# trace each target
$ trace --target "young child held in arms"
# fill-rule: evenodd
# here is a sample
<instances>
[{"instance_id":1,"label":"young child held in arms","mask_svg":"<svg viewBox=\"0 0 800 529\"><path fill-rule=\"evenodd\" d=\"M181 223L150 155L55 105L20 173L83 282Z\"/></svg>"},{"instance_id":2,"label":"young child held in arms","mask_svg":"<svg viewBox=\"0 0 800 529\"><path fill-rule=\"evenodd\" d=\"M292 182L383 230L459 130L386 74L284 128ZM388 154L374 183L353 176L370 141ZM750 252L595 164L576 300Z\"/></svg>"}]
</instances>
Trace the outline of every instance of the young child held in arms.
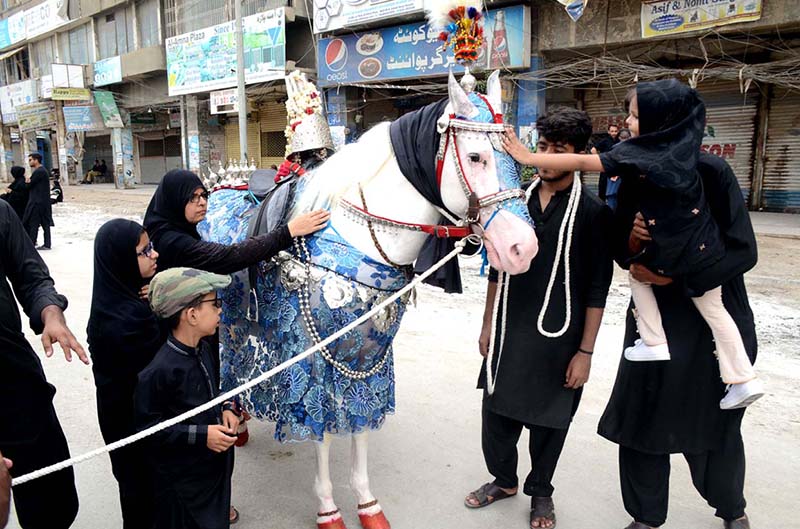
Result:
<instances>
[{"instance_id":1,"label":"young child held in arms","mask_svg":"<svg viewBox=\"0 0 800 529\"><path fill-rule=\"evenodd\" d=\"M724 242L704 195L702 181L697 167L705 126L705 106L696 91L675 80L640 83L629 96L629 115L625 122L633 137L600 155L560 154L534 154L529 152L510 131L505 134L504 147L518 162L544 169L594 171L623 176L622 190L629 179L642 187L634 229L639 239L647 241L631 259L632 267L642 265L674 282L681 281L691 294L693 302L711 330L714 337L722 381L729 385L727 393L720 403L722 410L746 407L764 394L763 385L757 378L736 324L723 305L721 283L705 271L723 258L725 251ZM669 348L656 298L651 285L639 281L630 273L631 292L637 311L637 325L641 339L625 351L625 358L630 361L670 360Z\"/></svg>"},{"instance_id":2,"label":"young child held in arms","mask_svg":"<svg viewBox=\"0 0 800 529\"><path fill-rule=\"evenodd\" d=\"M140 374L135 396L136 429L141 430L176 416L217 397L219 393L219 374L214 367L211 354L202 338L213 335L219 323L222 302L215 292L230 285L230 277L188 268L173 268L156 275L150 283L150 304L157 317L168 320L172 332L150 364ZM228 529L233 461L233 450L240 414L236 403L226 402L149 437L156 477L155 529Z\"/></svg>"}]
</instances>

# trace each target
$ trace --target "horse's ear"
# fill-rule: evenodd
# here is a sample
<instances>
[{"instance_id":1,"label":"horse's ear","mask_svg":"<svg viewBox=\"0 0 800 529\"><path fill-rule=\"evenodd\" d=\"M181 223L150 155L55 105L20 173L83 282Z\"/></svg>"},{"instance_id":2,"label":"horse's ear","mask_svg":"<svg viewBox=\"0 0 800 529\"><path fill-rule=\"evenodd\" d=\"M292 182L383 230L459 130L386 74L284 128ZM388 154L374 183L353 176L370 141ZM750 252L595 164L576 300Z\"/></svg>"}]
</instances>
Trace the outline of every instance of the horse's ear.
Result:
<instances>
[{"instance_id":1,"label":"horse's ear","mask_svg":"<svg viewBox=\"0 0 800 529\"><path fill-rule=\"evenodd\" d=\"M486 95L489 102L495 111L496 112L502 112L502 90L499 75L499 70L495 70L488 78L486 84Z\"/></svg>"},{"instance_id":2,"label":"horse's ear","mask_svg":"<svg viewBox=\"0 0 800 529\"><path fill-rule=\"evenodd\" d=\"M467 94L462 88L456 80L452 72L448 76L448 88L450 105L456 115L468 118L472 118L478 115L478 109L469 99Z\"/></svg>"}]
</instances>

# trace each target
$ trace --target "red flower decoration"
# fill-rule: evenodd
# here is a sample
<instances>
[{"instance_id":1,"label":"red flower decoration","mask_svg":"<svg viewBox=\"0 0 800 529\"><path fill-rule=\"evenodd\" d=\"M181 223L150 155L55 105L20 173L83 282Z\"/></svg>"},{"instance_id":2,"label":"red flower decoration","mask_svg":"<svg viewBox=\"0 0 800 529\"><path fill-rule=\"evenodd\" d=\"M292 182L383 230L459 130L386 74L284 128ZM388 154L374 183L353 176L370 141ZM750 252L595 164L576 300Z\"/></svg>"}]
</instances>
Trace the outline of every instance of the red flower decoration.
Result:
<instances>
[{"instance_id":1,"label":"red flower decoration","mask_svg":"<svg viewBox=\"0 0 800 529\"><path fill-rule=\"evenodd\" d=\"M308 108L305 110L306 114L311 115L314 113L314 109L312 108Z\"/></svg>"}]
</instances>

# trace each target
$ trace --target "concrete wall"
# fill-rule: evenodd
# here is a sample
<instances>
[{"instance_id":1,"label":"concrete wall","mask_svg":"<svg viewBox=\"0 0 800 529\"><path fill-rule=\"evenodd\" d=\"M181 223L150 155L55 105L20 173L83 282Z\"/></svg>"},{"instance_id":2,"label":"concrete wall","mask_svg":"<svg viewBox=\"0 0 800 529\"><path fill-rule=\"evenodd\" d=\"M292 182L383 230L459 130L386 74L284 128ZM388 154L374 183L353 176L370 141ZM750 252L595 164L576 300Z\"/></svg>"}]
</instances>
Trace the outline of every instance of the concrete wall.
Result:
<instances>
[{"instance_id":1,"label":"concrete wall","mask_svg":"<svg viewBox=\"0 0 800 529\"><path fill-rule=\"evenodd\" d=\"M641 0L590 0L586 11L578 23L573 23L560 4L548 0L539 2L539 50L544 51L577 47L588 47L615 44L626 44L641 40ZM720 33L748 31L770 31L777 27L796 26L800 23L800 0L763 0L762 15L760 21L728 25L716 28ZM670 38L702 34L704 30L677 35Z\"/></svg>"}]
</instances>

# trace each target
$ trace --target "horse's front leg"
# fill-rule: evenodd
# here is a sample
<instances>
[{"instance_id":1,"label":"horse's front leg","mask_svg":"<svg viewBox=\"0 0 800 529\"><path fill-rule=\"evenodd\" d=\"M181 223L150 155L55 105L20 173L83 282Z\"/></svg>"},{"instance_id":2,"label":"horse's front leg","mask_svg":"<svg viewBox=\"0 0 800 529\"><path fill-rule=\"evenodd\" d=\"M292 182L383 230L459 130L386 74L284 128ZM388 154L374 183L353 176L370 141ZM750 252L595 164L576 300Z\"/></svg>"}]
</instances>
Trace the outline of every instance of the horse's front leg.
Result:
<instances>
[{"instance_id":1,"label":"horse's front leg","mask_svg":"<svg viewBox=\"0 0 800 529\"><path fill-rule=\"evenodd\" d=\"M368 432L363 432L352 436L352 464L350 482L351 487L357 497L358 505L358 516L364 529L390 529L390 525L384 515L380 505L370 491L369 483L367 457L368 453Z\"/></svg>"},{"instance_id":2,"label":"horse's front leg","mask_svg":"<svg viewBox=\"0 0 800 529\"><path fill-rule=\"evenodd\" d=\"M319 504L317 518L317 525L318 529L346 529L344 522L333 499L333 487L330 475L329 455L330 451L331 439L330 435L325 435L322 442L316 443L317 474L315 479L314 490L319 500Z\"/></svg>"}]
</instances>

